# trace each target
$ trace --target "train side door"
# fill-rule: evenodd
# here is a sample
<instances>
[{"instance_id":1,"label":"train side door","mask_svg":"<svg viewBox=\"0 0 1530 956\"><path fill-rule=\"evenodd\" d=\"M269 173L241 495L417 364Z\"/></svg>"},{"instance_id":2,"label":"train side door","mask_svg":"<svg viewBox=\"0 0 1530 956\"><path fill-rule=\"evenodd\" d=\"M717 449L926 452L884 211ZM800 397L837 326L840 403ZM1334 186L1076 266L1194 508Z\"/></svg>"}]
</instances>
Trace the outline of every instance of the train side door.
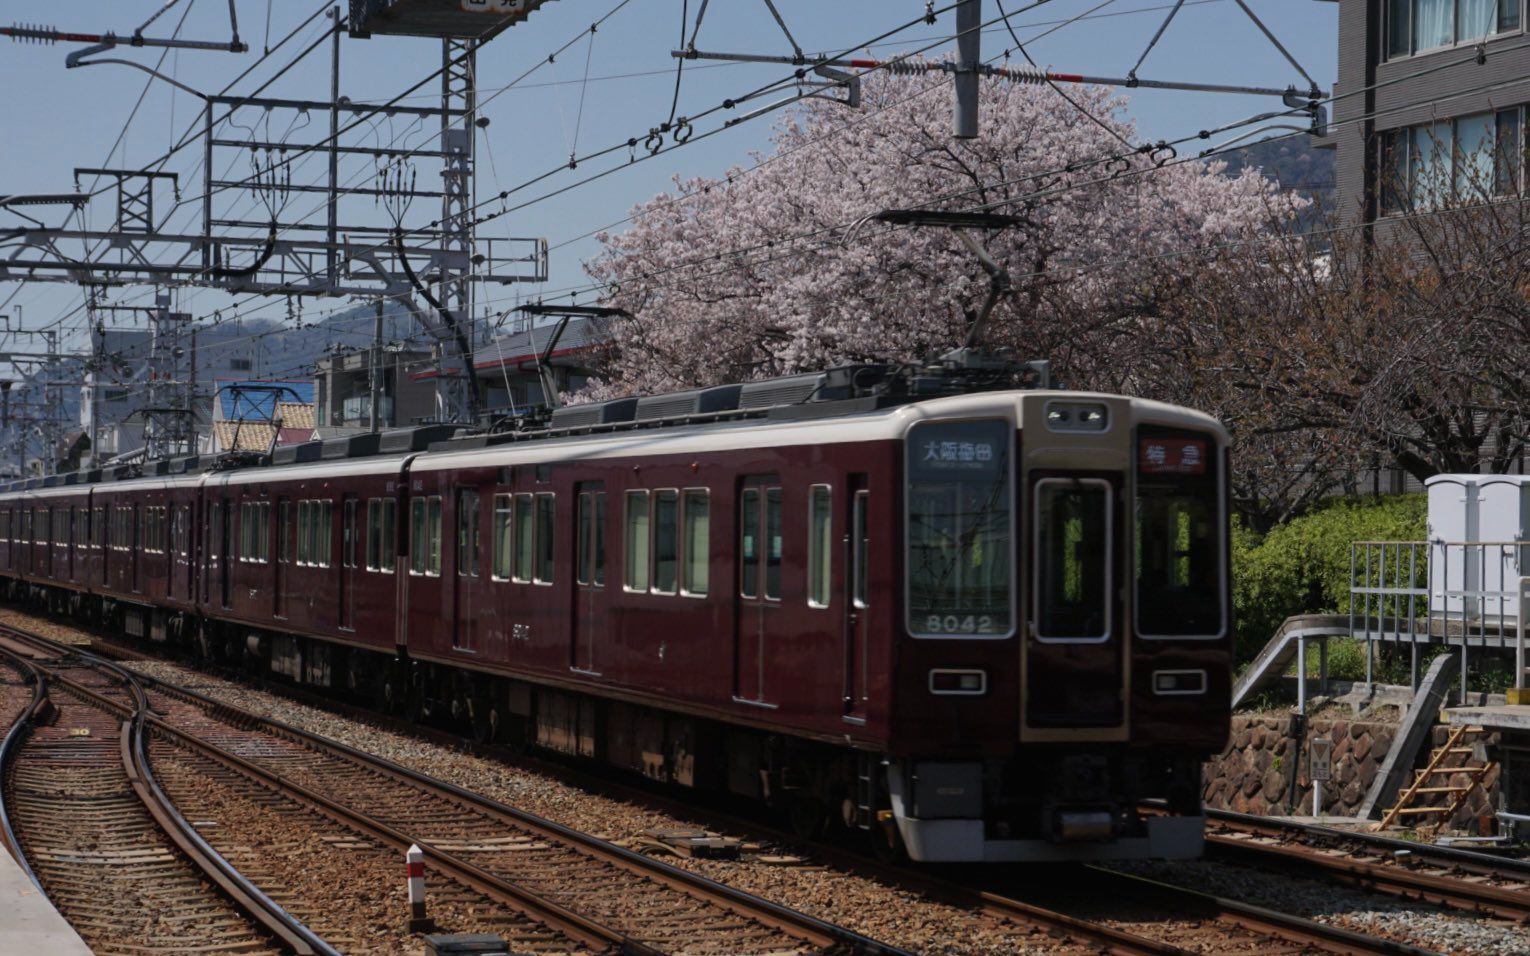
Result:
<instances>
[{"instance_id":1,"label":"train side door","mask_svg":"<svg viewBox=\"0 0 1530 956\"><path fill-rule=\"evenodd\" d=\"M737 552L739 564L737 614L735 637L734 695L736 700L760 703L766 702L765 662L768 655L767 638L773 618L780 608L782 551L782 491L777 476L746 477L740 490Z\"/></svg>"},{"instance_id":2,"label":"train side door","mask_svg":"<svg viewBox=\"0 0 1530 956\"><path fill-rule=\"evenodd\" d=\"M573 670L594 674L598 673L595 660L595 644L606 631L606 535L607 501L603 482L580 483L576 489L576 566L571 658Z\"/></svg>"},{"instance_id":3,"label":"train side door","mask_svg":"<svg viewBox=\"0 0 1530 956\"><path fill-rule=\"evenodd\" d=\"M355 580L359 550L357 542L359 533L357 497L353 494L344 494L342 500L342 537L339 604L339 628L347 630L355 630Z\"/></svg>"},{"instance_id":4,"label":"train side door","mask_svg":"<svg viewBox=\"0 0 1530 956\"><path fill-rule=\"evenodd\" d=\"M843 701L845 718L854 721L864 721L868 689L868 644L870 605L868 582L869 576L868 566L872 534L869 522L870 497L865 474L855 474L849 478L850 508L845 537L846 569L843 583L845 624Z\"/></svg>"},{"instance_id":5,"label":"train side door","mask_svg":"<svg viewBox=\"0 0 1530 956\"><path fill-rule=\"evenodd\" d=\"M273 570L273 616L284 619L287 615L287 602L288 580L292 555L292 519L290 498L281 497L277 499L276 512L276 552Z\"/></svg>"},{"instance_id":6,"label":"train side door","mask_svg":"<svg viewBox=\"0 0 1530 956\"><path fill-rule=\"evenodd\" d=\"M481 511L481 497L476 489L458 488L455 497L456 554L454 580L456 616L456 627L452 629L452 645L454 650L470 653L478 652L477 634L478 618L474 611L475 596L480 577Z\"/></svg>"},{"instance_id":7,"label":"train side door","mask_svg":"<svg viewBox=\"0 0 1530 956\"><path fill-rule=\"evenodd\" d=\"M222 607L227 608L231 607L231 571L233 524L231 502L227 499L221 499L218 508L218 540L217 544L219 584L219 593Z\"/></svg>"}]
</instances>

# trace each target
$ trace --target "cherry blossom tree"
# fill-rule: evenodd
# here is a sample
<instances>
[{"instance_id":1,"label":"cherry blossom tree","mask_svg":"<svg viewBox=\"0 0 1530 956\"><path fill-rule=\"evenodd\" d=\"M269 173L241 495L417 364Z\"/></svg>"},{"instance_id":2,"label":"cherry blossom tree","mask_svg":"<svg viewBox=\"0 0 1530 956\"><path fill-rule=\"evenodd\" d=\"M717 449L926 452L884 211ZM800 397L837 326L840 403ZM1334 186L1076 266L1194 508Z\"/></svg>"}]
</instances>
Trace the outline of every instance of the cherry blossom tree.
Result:
<instances>
[{"instance_id":1,"label":"cherry blossom tree","mask_svg":"<svg viewBox=\"0 0 1530 956\"><path fill-rule=\"evenodd\" d=\"M1255 170L1225 177L1219 165L1130 152L1136 129L1120 116L1125 102L1100 88L1075 91L1076 109L1050 88L989 81L982 92L980 139L957 142L949 134L948 81L936 76L868 76L860 110L811 99L778 122L770 153L753 157L758 169L734 169L721 178L677 181L675 190L636 206L628 229L599 236L604 249L586 268L608 291L606 301L633 314L613 325L608 368L590 397L657 391L785 374L850 362L922 359L957 347L988 289L987 276L958 239L943 229L885 226L865 218L889 208L989 209L1017 218L1017 225L976 236L1014 280L992 317L986 345L1050 360L1070 385L1153 394L1173 384L1152 380L1160 368L1141 354L1152 349L1160 304L1204 265L1206 250L1258 240L1283 226L1302 201L1281 193Z\"/></svg>"}]
</instances>

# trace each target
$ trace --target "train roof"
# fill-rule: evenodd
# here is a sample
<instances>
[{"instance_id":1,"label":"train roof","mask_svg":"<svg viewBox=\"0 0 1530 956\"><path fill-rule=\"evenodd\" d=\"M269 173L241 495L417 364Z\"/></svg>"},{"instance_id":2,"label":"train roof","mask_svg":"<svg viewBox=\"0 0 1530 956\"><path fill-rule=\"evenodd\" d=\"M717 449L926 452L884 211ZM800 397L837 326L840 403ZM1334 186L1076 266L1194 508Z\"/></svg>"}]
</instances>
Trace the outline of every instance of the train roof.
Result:
<instances>
[{"instance_id":1,"label":"train roof","mask_svg":"<svg viewBox=\"0 0 1530 956\"><path fill-rule=\"evenodd\" d=\"M496 464L541 463L612 457L624 458L830 442L843 443L900 439L914 423L933 417L1005 417L1019 422L1022 401L1129 401L1134 421L1208 429L1226 440L1226 431L1214 418L1193 410L1150 400L1114 395L1017 386L1025 372L1045 383L1049 370L1042 364L978 367L976 389L971 376L933 374L891 366L848 366L822 372L559 408L546 418L505 430L474 433L460 426L436 424L279 447L270 455L194 456L30 479L0 486L0 496L67 497L92 488L103 491L165 489L211 484L234 486L291 480L398 473L411 456L415 472Z\"/></svg>"}]
</instances>

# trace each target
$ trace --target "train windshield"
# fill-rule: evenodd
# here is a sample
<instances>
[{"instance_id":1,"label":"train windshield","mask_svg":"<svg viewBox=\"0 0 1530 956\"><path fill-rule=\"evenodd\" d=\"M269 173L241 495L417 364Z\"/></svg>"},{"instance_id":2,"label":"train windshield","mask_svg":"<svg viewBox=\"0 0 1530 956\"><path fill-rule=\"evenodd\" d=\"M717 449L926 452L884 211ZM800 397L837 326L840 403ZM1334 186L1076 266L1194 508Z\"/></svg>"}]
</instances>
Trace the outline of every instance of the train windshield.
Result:
<instances>
[{"instance_id":1,"label":"train windshield","mask_svg":"<svg viewBox=\"0 0 1530 956\"><path fill-rule=\"evenodd\" d=\"M908 441L908 569L907 628L912 635L930 637L980 636L1003 637L1012 633L1013 575L1012 566L1011 463L1014 427L1002 420L920 424L911 429Z\"/></svg>"},{"instance_id":2,"label":"train windshield","mask_svg":"<svg viewBox=\"0 0 1530 956\"><path fill-rule=\"evenodd\" d=\"M1144 428L1138 434L1137 489L1135 532L1135 566L1138 633L1147 637L1220 637L1225 631L1223 585L1224 564L1222 504L1214 442L1209 435Z\"/></svg>"}]
</instances>

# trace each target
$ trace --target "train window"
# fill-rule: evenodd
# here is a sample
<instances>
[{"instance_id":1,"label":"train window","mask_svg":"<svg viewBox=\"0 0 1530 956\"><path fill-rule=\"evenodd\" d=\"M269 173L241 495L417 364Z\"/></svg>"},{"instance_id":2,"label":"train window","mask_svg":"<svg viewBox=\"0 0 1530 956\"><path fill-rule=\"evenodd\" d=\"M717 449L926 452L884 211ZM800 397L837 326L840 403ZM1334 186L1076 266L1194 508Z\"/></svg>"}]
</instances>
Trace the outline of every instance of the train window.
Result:
<instances>
[{"instance_id":1,"label":"train window","mask_svg":"<svg viewBox=\"0 0 1530 956\"><path fill-rule=\"evenodd\" d=\"M530 583L533 574L534 544L535 527L533 521L533 496L529 494L520 494L515 496L515 508L514 519L516 538L516 551L512 579L521 583Z\"/></svg>"},{"instance_id":2,"label":"train window","mask_svg":"<svg viewBox=\"0 0 1530 956\"><path fill-rule=\"evenodd\" d=\"M1099 479L1048 478L1037 482L1035 490L1035 550L1033 561L1035 604L1035 635L1039 641L1061 643L1091 643L1109 640L1111 628L1112 561L1111 484Z\"/></svg>"},{"instance_id":3,"label":"train window","mask_svg":"<svg viewBox=\"0 0 1530 956\"><path fill-rule=\"evenodd\" d=\"M758 593L759 561L759 491L754 488L745 488L741 496L741 523L740 561L741 569L740 594L745 597L756 597Z\"/></svg>"},{"instance_id":4,"label":"train window","mask_svg":"<svg viewBox=\"0 0 1530 956\"><path fill-rule=\"evenodd\" d=\"M513 529L513 497L507 493L494 496L493 527L493 555L492 578L498 581L509 581L512 573L514 548Z\"/></svg>"},{"instance_id":5,"label":"train window","mask_svg":"<svg viewBox=\"0 0 1530 956\"><path fill-rule=\"evenodd\" d=\"M862 490L856 492L853 501L852 531L853 537L853 587L852 598L855 608L866 608L868 604L869 514L869 491Z\"/></svg>"},{"instance_id":6,"label":"train window","mask_svg":"<svg viewBox=\"0 0 1530 956\"><path fill-rule=\"evenodd\" d=\"M311 563L311 556L310 552L312 541L311 529L312 519L312 502L308 500L299 500L297 510L296 563L300 565L307 565Z\"/></svg>"},{"instance_id":7,"label":"train window","mask_svg":"<svg viewBox=\"0 0 1530 956\"><path fill-rule=\"evenodd\" d=\"M684 492L684 532L683 536L684 570L681 586L684 594L690 596L704 596L708 593L709 581L710 507L709 492L704 489L689 489Z\"/></svg>"},{"instance_id":8,"label":"train window","mask_svg":"<svg viewBox=\"0 0 1530 956\"><path fill-rule=\"evenodd\" d=\"M653 571L652 592L660 594L674 595L677 591L679 554L678 503L678 491L670 489L656 491L654 495L653 532Z\"/></svg>"},{"instance_id":9,"label":"train window","mask_svg":"<svg viewBox=\"0 0 1530 956\"><path fill-rule=\"evenodd\" d=\"M290 525L291 517L290 501L286 499L281 499L278 506L277 521L277 562L286 564L292 562L291 546L292 534Z\"/></svg>"},{"instance_id":10,"label":"train window","mask_svg":"<svg viewBox=\"0 0 1530 956\"><path fill-rule=\"evenodd\" d=\"M1144 428L1139 431L1134 540L1137 632L1148 638L1219 638L1225 633L1223 531L1218 463L1212 453L1215 446L1209 435Z\"/></svg>"},{"instance_id":11,"label":"train window","mask_svg":"<svg viewBox=\"0 0 1530 956\"><path fill-rule=\"evenodd\" d=\"M441 571L442 524L441 509L441 498L436 496L414 498L411 503L411 561L410 572L416 575L439 576Z\"/></svg>"},{"instance_id":12,"label":"train window","mask_svg":"<svg viewBox=\"0 0 1530 956\"><path fill-rule=\"evenodd\" d=\"M457 502L457 572L459 576L478 577L479 573L480 534L479 493L471 490L459 490Z\"/></svg>"},{"instance_id":13,"label":"train window","mask_svg":"<svg viewBox=\"0 0 1530 956\"><path fill-rule=\"evenodd\" d=\"M380 570L391 573L396 570L398 548L397 531L397 503L395 499L387 498L382 500L381 519Z\"/></svg>"},{"instance_id":14,"label":"train window","mask_svg":"<svg viewBox=\"0 0 1530 956\"><path fill-rule=\"evenodd\" d=\"M815 485L810 488L809 503L809 523L808 600L811 607L828 608L831 600L832 563L832 489L827 485Z\"/></svg>"},{"instance_id":15,"label":"train window","mask_svg":"<svg viewBox=\"0 0 1530 956\"><path fill-rule=\"evenodd\" d=\"M367 570L372 571L391 572L395 570L397 545L396 536L396 501L390 498L368 500L368 541Z\"/></svg>"},{"instance_id":16,"label":"train window","mask_svg":"<svg viewBox=\"0 0 1530 956\"><path fill-rule=\"evenodd\" d=\"M578 496L577 533L577 582L582 585L604 586L605 580L605 492L583 492Z\"/></svg>"},{"instance_id":17,"label":"train window","mask_svg":"<svg viewBox=\"0 0 1530 956\"><path fill-rule=\"evenodd\" d=\"M426 537L427 504L424 498L412 498L411 503L410 546L410 573L415 575L424 574L427 568Z\"/></svg>"},{"instance_id":18,"label":"train window","mask_svg":"<svg viewBox=\"0 0 1530 956\"><path fill-rule=\"evenodd\" d=\"M343 503L342 526L342 563L345 568L358 568L359 532L357 517L357 499L348 496Z\"/></svg>"},{"instance_id":19,"label":"train window","mask_svg":"<svg viewBox=\"0 0 1530 956\"><path fill-rule=\"evenodd\" d=\"M1013 425L1001 420L920 423L911 429L907 440L907 564L906 627L917 637L1006 637L1013 633L1013 587L1011 461Z\"/></svg>"},{"instance_id":20,"label":"train window","mask_svg":"<svg viewBox=\"0 0 1530 956\"><path fill-rule=\"evenodd\" d=\"M536 497L536 535L537 563L535 577L535 582L539 584L552 584L554 579L555 513L555 496L550 493L538 493Z\"/></svg>"},{"instance_id":21,"label":"train window","mask_svg":"<svg viewBox=\"0 0 1530 956\"><path fill-rule=\"evenodd\" d=\"M649 590L650 518L649 491L629 491L626 495L626 511L625 558L625 588L630 591L645 591Z\"/></svg>"},{"instance_id":22,"label":"train window","mask_svg":"<svg viewBox=\"0 0 1530 956\"><path fill-rule=\"evenodd\" d=\"M781 596L781 567L783 555L782 518L782 493L779 487L766 488L766 539L764 597L769 600L778 600Z\"/></svg>"},{"instance_id":23,"label":"train window","mask_svg":"<svg viewBox=\"0 0 1530 956\"><path fill-rule=\"evenodd\" d=\"M332 505L329 500L316 502L316 535L315 560L316 566L327 567L331 566L333 529L331 517L332 511Z\"/></svg>"}]
</instances>

